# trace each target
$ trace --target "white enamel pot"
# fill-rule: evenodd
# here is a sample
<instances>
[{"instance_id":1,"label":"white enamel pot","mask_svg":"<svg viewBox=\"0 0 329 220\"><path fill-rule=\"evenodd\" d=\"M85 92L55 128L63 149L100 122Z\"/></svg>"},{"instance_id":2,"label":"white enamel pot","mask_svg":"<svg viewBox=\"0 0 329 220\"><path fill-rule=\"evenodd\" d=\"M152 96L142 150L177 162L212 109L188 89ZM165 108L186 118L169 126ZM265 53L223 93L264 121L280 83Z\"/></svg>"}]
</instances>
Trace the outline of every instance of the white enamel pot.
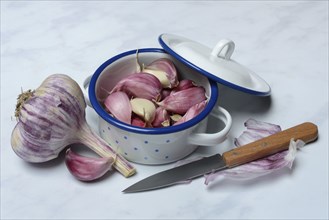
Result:
<instances>
[{"instance_id":1,"label":"white enamel pot","mask_svg":"<svg viewBox=\"0 0 329 220\"><path fill-rule=\"evenodd\" d=\"M221 107L216 105L218 96L218 92L217 83L178 61L162 49L152 48L138 49L138 58L140 63L148 64L157 59L165 57L171 59L174 63L178 71L180 80L184 78L193 80L205 88L207 97L209 97L208 103L204 110L196 117L180 125L161 128L146 128L136 127L122 122L114 118L104 110L102 102L112 88L116 85L118 81L130 74L136 69L136 50L125 52L114 57L103 63L90 78L85 81L85 86L89 86L89 99L91 105L100 117L99 124L99 129L101 137L106 141L123 156L127 159L132 162L143 164L164 164L176 161L185 157L193 152L199 146L214 146L219 144L224 141L230 130L232 124L232 120L228 111ZM226 125L222 129L214 133L206 133L207 126L207 122L209 114L221 120Z\"/></svg>"}]
</instances>

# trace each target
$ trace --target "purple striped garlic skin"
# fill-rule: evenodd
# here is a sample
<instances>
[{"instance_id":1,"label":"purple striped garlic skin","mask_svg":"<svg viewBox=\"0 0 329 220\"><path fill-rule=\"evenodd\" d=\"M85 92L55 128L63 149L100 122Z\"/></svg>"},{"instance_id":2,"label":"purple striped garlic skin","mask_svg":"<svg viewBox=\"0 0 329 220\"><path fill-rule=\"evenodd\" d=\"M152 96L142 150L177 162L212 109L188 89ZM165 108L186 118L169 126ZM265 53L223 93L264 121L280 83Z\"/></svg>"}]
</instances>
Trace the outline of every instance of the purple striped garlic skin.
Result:
<instances>
[{"instance_id":1,"label":"purple striped garlic skin","mask_svg":"<svg viewBox=\"0 0 329 220\"><path fill-rule=\"evenodd\" d=\"M207 99L205 95L205 89L202 87L192 87L187 89L173 93L168 96L160 102L156 103L160 106L161 106L170 112L180 114L184 114L193 106Z\"/></svg>"},{"instance_id":2,"label":"purple striped garlic skin","mask_svg":"<svg viewBox=\"0 0 329 220\"><path fill-rule=\"evenodd\" d=\"M33 162L44 162L56 158L61 150L62 150L68 145L77 142L75 135L76 130L83 126L85 113L84 110L86 106L82 93L78 84L71 83L71 80L68 76L56 74L49 77L43 82L39 88L34 91L32 97L26 101L20 110L20 114L18 118L18 122L13 131L11 141L12 147L16 154L26 161ZM73 95L75 94L82 94L80 95Z\"/></svg>"},{"instance_id":3,"label":"purple striped garlic skin","mask_svg":"<svg viewBox=\"0 0 329 220\"><path fill-rule=\"evenodd\" d=\"M11 145L15 153L25 161L37 163L48 161L57 157L60 152L67 146L74 143L81 143L88 147L96 153L103 157L111 157L116 158L114 167L126 177L133 175L136 172L134 167L121 156L117 154L114 150L89 127L85 118L85 111L86 105L83 94L78 84L73 79L66 75L62 74L53 74L45 79L41 85L32 93L30 97L19 103L16 112L18 122L13 131L11 137Z\"/></svg>"},{"instance_id":4,"label":"purple striped garlic skin","mask_svg":"<svg viewBox=\"0 0 329 220\"><path fill-rule=\"evenodd\" d=\"M123 79L118 82L116 86L112 89L110 93L120 91L124 92L129 96L148 99L149 100L156 100L156 101L160 100L161 96L161 92L162 86L159 80L154 76L152 74L146 73L140 72L142 73L134 73Z\"/></svg>"}]
</instances>

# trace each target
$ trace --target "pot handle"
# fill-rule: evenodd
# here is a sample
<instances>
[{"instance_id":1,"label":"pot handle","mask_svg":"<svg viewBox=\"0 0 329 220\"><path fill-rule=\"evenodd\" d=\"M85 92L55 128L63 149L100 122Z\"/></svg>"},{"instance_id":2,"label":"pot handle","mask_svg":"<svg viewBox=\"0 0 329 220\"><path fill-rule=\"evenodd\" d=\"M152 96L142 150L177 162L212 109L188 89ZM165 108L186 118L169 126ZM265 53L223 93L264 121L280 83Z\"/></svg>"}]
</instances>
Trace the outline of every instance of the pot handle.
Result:
<instances>
[{"instance_id":1,"label":"pot handle","mask_svg":"<svg viewBox=\"0 0 329 220\"><path fill-rule=\"evenodd\" d=\"M83 93L86 104L90 107L92 107L92 106L88 97L89 97L88 94L88 90L89 86L92 76L92 75L88 76L83 82L82 89L82 93Z\"/></svg>"},{"instance_id":2,"label":"pot handle","mask_svg":"<svg viewBox=\"0 0 329 220\"><path fill-rule=\"evenodd\" d=\"M219 106L217 106L212 110L211 115L213 116L225 123L225 127L223 129L216 133L192 133L188 138L188 142L195 145L208 146L214 146L218 144L223 142L226 138L231 128L232 124L232 118L229 112L225 109Z\"/></svg>"}]
</instances>

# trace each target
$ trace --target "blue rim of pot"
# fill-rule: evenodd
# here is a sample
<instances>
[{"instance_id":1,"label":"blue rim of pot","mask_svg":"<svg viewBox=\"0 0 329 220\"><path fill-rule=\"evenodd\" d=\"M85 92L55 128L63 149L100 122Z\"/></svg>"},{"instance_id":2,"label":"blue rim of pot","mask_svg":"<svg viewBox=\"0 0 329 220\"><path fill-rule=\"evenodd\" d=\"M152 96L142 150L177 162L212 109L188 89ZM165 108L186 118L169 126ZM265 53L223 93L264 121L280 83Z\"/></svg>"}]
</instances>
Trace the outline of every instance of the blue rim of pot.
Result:
<instances>
[{"instance_id":1,"label":"blue rim of pot","mask_svg":"<svg viewBox=\"0 0 329 220\"><path fill-rule=\"evenodd\" d=\"M211 92L208 102L204 110L198 115L192 119L188 121L178 125L158 128L144 128L131 125L120 121L111 116L102 106L99 102L96 97L96 84L98 79L100 75L106 67L117 60L129 55L136 54L137 50L131 50L117 55L104 62L95 72L92 76L89 87L89 98L92 105L94 109L100 117L110 124L126 131L143 134L165 134L179 132L196 125L209 115L213 108L216 104L218 96L218 90L216 82L208 78L210 86ZM169 55L165 50L158 48L145 48L143 49L138 49L138 53L164 53Z\"/></svg>"}]
</instances>

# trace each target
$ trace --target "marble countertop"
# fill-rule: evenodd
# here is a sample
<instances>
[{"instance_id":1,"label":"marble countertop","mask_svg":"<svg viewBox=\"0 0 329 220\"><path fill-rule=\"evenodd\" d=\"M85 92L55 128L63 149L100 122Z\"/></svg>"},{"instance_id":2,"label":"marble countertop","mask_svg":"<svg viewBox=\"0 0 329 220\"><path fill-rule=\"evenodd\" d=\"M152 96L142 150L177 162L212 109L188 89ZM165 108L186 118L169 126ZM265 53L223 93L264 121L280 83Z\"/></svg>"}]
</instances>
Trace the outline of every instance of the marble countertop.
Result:
<instances>
[{"instance_id":1,"label":"marble countertop","mask_svg":"<svg viewBox=\"0 0 329 220\"><path fill-rule=\"evenodd\" d=\"M1 219L239 219L328 219L328 1L134 1L1 1ZM190 183L138 194L122 194L122 190L139 180L174 165L151 166L134 164L138 173L130 178L125 178L118 173L112 173L93 183L84 183L76 180L65 168L63 153L55 160L42 164L30 164L23 161L12 151L10 142L11 132L15 125L14 110L18 94L24 89L37 88L48 75L55 73L65 73L80 83L97 69L100 64L114 55L131 49L160 46L156 38L163 33L178 34L212 47L222 38L232 39L237 46L232 58L245 65L266 80L272 89L271 97L258 97L220 86L221 91L219 104L227 109L233 117L233 125L227 140L218 146L199 149L191 156L213 154L233 146L233 139L241 134L244 129L243 123L250 118L278 124L284 129L309 120L319 126L319 139L298 151L292 170L286 169L249 181L236 181L220 178L206 186L202 177ZM99 117L91 108L87 108L86 116L89 124L96 130Z\"/></svg>"}]
</instances>

